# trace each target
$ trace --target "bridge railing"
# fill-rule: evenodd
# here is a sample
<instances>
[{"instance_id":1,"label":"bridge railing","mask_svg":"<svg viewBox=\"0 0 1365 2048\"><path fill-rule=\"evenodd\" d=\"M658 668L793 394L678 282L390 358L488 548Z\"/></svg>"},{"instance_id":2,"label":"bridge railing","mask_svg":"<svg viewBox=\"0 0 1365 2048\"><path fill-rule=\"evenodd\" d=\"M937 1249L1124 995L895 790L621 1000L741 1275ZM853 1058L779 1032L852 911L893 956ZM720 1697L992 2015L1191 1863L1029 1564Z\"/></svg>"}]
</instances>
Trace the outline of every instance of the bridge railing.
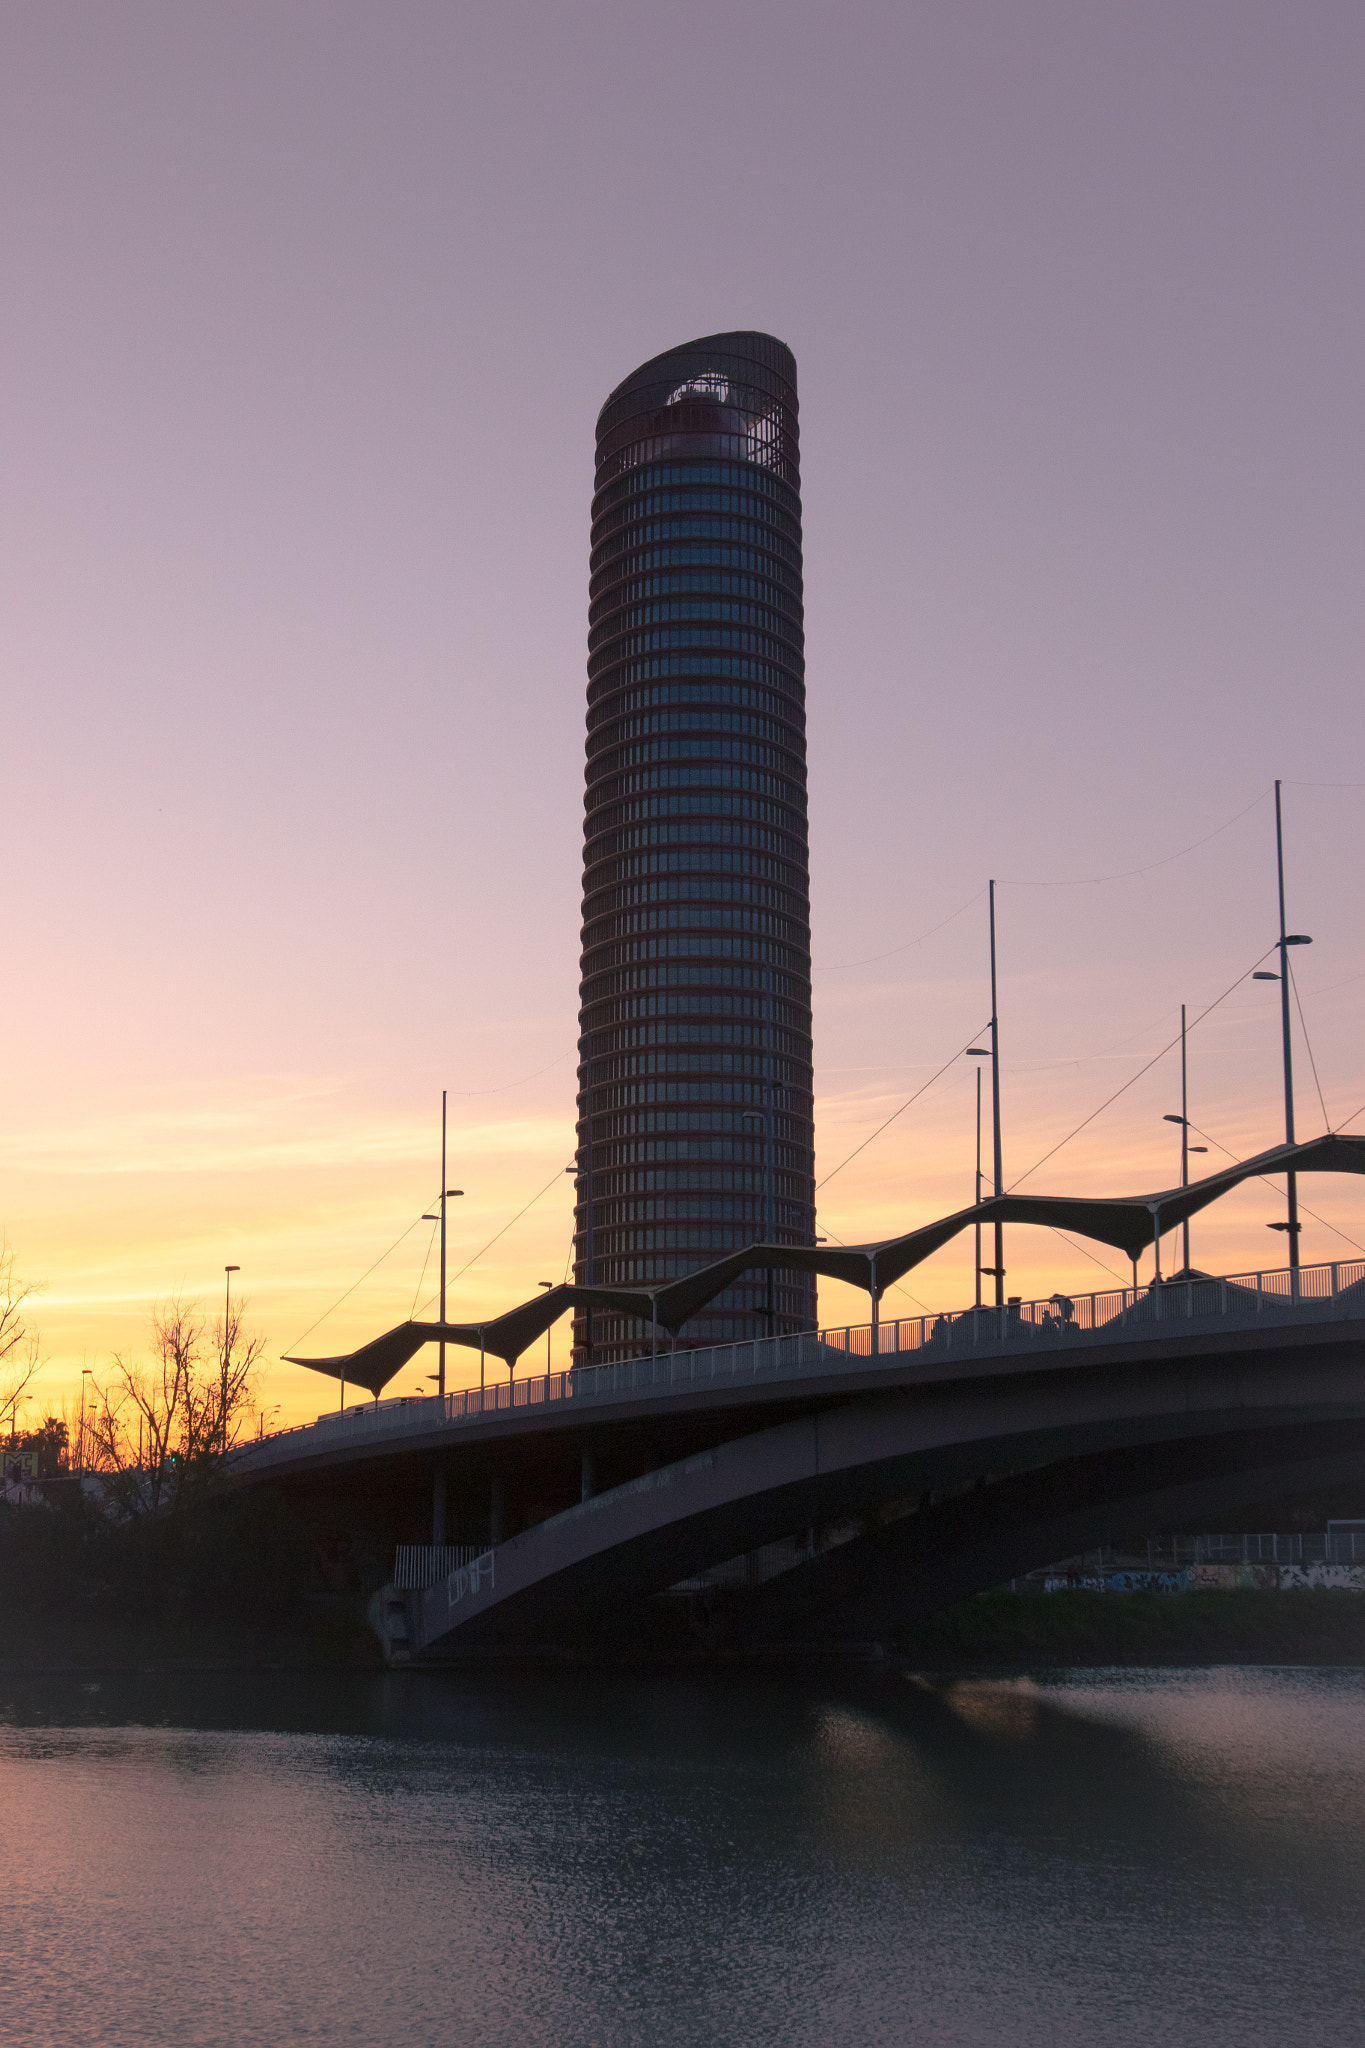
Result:
<instances>
[{"instance_id":1,"label":"bridge railing","mask_svg":"<svg viewBox=\"0 0 1365 2048\"><path fill-rule=\"evenodd\" d=\"M367 1403L264 1438L232 1455L245 1463L269 1462L308 1445L326 1449L368 1445L375 1439L569 1402L587 1404L691 1386L807 1378L892 1362L918 1352L942 1359L1066 1346L1088 1335L1116 1341L1135 1331L1155 1337L1182 1324L1251 1326L1263 1318L1279 1321L1365 1311L1364 1259L1300 1268L1297 1278L1286 1268L1110 1289L1072 1297L1058 1291L1046 1298L995 1305L770 1337L719 1347L666 1349L610 1364L518 1378L441 1395L414 1395Z\"/></svg>"},{"instance_id":2,"label":"bridge railing","mask_svg":"<svg viewBox=\"0 0 1365 2048\"><path fill-rule=\"evenodd\" d=\"M1365 1260L1301 1268L1297 1277L1288 1269L1271 1269L1228 1276L1163 1281L1159 1286L1123 1287L1070 1297L1058 1292L1046 1298L898 1319L883 1319L876 1330L870 1324L821 1332L823 1343L859 1356L889 1356L931 1348L974 1350L1012 1342L1067 1341L1082 1333L1104 1331L1113 1336L1128 1327L1206 1318L1242 1319L1286 1311L1297 1314L1318 1304L1331 1304L1357 1288L1365 1298Z\"/></svg>"}]
</instances>

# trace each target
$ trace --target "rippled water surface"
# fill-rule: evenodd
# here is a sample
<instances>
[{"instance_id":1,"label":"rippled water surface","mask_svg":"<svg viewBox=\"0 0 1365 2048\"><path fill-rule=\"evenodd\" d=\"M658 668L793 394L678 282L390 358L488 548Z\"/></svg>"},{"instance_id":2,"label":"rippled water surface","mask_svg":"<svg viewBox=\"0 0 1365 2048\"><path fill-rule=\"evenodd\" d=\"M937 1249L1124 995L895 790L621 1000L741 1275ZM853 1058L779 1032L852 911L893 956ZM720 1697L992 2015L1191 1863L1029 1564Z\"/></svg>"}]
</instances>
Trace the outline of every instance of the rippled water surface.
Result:
<instances>
[{"instance_id":1,"label":"rippled water surface","mask_svg":"<svg viewBox=\"0 0 1365 2048\"><path fill-rule=\"evenodd\" d=\"M1039 1682L926 1682L896 1673L745 1678L595 1674L0 1677L0 2010L8 2042L170 2044L603 2044L1082 2044L1086 2045L1365 2044L1365 1671L1066 1673Z\"/></svg>"}]
</instances>

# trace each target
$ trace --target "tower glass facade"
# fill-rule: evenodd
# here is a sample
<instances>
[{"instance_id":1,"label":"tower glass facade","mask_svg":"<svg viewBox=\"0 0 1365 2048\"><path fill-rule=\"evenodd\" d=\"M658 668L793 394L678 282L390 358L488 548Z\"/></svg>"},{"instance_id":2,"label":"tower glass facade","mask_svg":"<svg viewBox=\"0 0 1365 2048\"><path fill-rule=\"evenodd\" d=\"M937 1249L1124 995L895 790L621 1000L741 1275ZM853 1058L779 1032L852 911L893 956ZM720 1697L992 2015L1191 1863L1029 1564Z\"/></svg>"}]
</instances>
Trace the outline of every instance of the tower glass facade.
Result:
<instances>
[{"instance_id":1,"label":"tower glass facade","mask_svg":"<svg viewBox=\"0 0 1365 2048\"><path fill-rule=\"evenodd\" d=\"M645 363L612 392L599 417L591 552L575 1272L580 1282L637 1286L672 1280L755 1239L811 1244L814 1230L812 1068L801 516L795 358L772 336L744 331L696 340ZM814 1278L754 1272L692 1319L677 1341L708 1345L815 1327ZM590 1337L594 1363L648 1349L648 1325L597 1312ZM575 1329L578 1358L589 1356L586 1316Z\"/></svg>"}]
</instances>

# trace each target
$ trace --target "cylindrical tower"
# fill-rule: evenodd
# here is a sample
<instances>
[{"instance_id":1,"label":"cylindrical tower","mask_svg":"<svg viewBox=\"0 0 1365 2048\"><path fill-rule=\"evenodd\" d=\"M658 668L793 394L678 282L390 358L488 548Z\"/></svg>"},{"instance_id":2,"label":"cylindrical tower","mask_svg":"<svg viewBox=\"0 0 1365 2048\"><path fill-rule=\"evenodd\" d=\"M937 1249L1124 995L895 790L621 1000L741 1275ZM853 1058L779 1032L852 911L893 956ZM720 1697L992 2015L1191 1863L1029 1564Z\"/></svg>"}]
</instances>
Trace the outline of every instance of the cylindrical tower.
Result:
<instances>
[{"instance_id":1,"label":"cylindrical tower","mask_svg":"<svg viewBox=\"0 0 1365 2048\"><path fill-rule=\"evenodd\" d=\"M599 417L591 553L575 1270L580 1283L646 1285L678 1277L752 1240L814 1242L812 1065L801 523L795 358L780 341L747 331L699 339L646 362L612 392ZM714 1344L815 1327L814 1278L753 1272L685 1326L680 1343ZM648 1325L598 1313L590 1337L594 1363L627 1357L649 1346ZM588 1359L588 1319L575 1326L577 1358Z\"/></svg>"}]
</instances>

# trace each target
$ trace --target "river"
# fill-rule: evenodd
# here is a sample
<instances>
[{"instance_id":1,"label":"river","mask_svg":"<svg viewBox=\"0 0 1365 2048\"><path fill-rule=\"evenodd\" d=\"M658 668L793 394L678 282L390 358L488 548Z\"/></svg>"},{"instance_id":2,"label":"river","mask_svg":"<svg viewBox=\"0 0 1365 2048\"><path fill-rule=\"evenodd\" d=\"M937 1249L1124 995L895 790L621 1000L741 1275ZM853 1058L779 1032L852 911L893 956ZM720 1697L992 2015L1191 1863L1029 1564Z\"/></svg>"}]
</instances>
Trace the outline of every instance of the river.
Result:
<instances>
[{"instance_id":1,"label":"river","mask_svg":"<svg viewBox=\"0 0 1365 2048\"><path fill-rule=\"evenodd\" d=\"M0 1675L0 2007L9 2044L365 2044L365 2048L474 2043L486 2048L693 2048L693 2044L970 2044L970 2048L1225 2048L1365 2043L1365 1670L1062 1672L1027 1680L933 1680L889 1670L700 1675L613 1673Z\"/></svg>"}]
</instances>

